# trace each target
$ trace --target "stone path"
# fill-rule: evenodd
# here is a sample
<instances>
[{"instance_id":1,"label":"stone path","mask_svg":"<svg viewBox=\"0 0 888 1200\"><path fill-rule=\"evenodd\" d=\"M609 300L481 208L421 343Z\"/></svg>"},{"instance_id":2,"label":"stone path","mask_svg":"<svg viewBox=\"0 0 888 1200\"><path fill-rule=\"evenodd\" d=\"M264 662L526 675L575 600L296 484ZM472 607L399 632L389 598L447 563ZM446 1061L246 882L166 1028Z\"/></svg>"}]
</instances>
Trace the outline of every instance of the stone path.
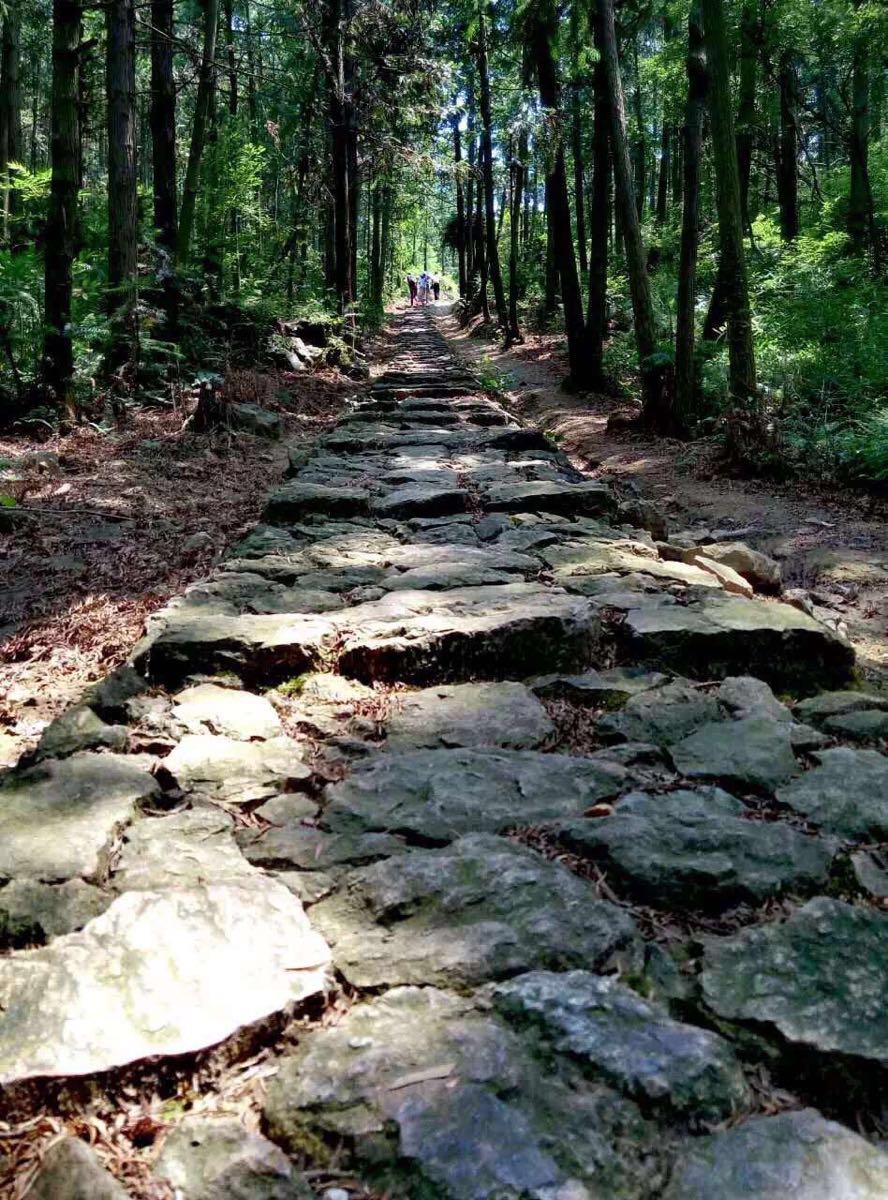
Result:
<instances>
[{"instance_id":1,"label":"stone path","mask_svg":"<svg viewBox=\"0 0 888 1200\"><path fill-rule=\"evenodd\" d=\"M888 759L881 754L888 702L853 690L850 649L802 611L753 590L730 565L690 556L625 521L659 522L578 473L540 432L520 426L452 359L427 312L402 316L396 358L329 436L293 458L289 480L270 497L264 521L207 580L158 615L129 667L114 673L46 731L37 759L0 783L0 1074L8 1114L39 1106L49 1084L84 1076L113 1084L115 1071L232 1042L246 1029L272 1038L303 1002L347 985L343 1018L302 1028L268 1082L263 1138L230 1120L188 1117L166 1139L154 1169L185 1200L275 1200L312 1194L301 1169L343 1164L379 1194L427 1198L872 1200L888 1197L888 1155L880 1148L888 1061ZM76 1142L48 1155L37 1196L125 1196Z\"/></svg>"}]
</instances>

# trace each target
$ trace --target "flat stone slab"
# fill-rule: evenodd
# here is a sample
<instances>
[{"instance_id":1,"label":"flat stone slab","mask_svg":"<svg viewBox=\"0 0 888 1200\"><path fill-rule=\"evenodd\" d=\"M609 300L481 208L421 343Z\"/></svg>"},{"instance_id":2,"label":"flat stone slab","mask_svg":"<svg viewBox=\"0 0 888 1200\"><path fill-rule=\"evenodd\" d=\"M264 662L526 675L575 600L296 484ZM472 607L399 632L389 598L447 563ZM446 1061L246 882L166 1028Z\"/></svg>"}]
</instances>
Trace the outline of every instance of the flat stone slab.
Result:
<instances>
[{"instance_id":1,"label":"flat stone slab","mask_svg":"<svg viewBox=\"0 0 888 1200\"><path fill-rule=\"evenodd\" d=\"M567 848L600 862L625 887L643 901L664 907L700 909L723 908L742 901L758 903L770 897L797 890L808 891L825 882L838 846L834 841L807 836L785 823L744 820L749 811L741 802L717 788L705 787L656 795L635 791L619 801L612 815L558 826L558 838Z\"/></svg>"},{"instance_id":2,"label":"flat stone slab","mask_svg":"<svg viewBox=\"0 0 888 1200\"><path fill-rule=\"evenodd\" d=\"M198 609L180 609L160 615L153 630L134 650L133 664L155 682L175 687L193 673L232 673L247 680L255 679L270 682L306 671L316 665L320 648L331 635L330 621L324 616L283 614L271 615L229 616L202 612Z\"/></svg>"},{"instance_id":3,"label":"flat stone slab","mask_svg":"<svg viewBox=\"0 0 888 1200\"><path fill-rule=\"evenodd\" d=\"M314 1194L306 1181L279 1147L257 1133L249 1132L237 1118L211 1118L190 1115L176 1125L166 1139L152 1174L172 1186L178 1200L312 1200Z\"/></svg>"},{"instance_id":4,"label":"flat stone slab","mask_svg":"<svg viewBox=\"0 0 888 1200\"><path fill-rule=\"evenodd\" d=\"M348 611L349 628L343 628L338 663L341 673L366 681L399 679L408 682L446 682L478 677L513 678L562 664L587 665L597 642L599 625L587 602L535 583L517 583L503 586L455 589L441 593L398 591L379 601L358 606Z\"/></svg>"},{"instance_id":5,"label":"flat stone slab","mask_svg":"<svg viewBox=\"0 0 888 1200\"><path fill-rule=\"evenodd\" d=\"M297 480L287 484L272 495L266 505L262 519L269 524L287 524L301 520L308 514L322 514L332 516L347 517L368 513L371 494L364 488L344 486L329 486Z\"/></svg>"},{"instance_id":6,"label":"flat stone slab","mask_svg":"<svg viewBox=\"0 0 888 1200\"><path fill-rule=\"evenodd\" d=\"M663 1200L770 1200L881 1200L888 1192L888 1153L841 1125L827 1120L812 1108L755 1118L733 1128L688 1143L682 1151Z\"/></svg>"},{"instance_id":7,"label":"flat stone slab","mask_svg":"<svg viewBox=\"0 0 888 1200\"><path fill-rule=\"evenodd\" d=\"M888 697L859 691L841 691L839 692L827 692L801 700L795 707L794 714L801 721L818 725L829 719L869 710L888 711Z\"/></svg>"},{"instance_id":8,"label":"flat stone slab","mask_svg":"<svg viewBox=\"0 0 888 1200\"><path fill-rule=\"evenodd\" d=\"M152 775L124 757L108 754L81 753L61 760L50 759L31 769L7 775L0 786L0 879L36 879L51 882L77 877L92 878L102 875L116 833L133 818L139 804L150 801L160 792Z\"/></svg>"},{"instance_id":9,"label":"flat stone slab","mask_svg":"<svg viewBox=\"0 0 888 1200\"><path fill-rule=\"evenodd\" d=\"M309 1032L270 1081L264 1114L271 1136L295 1152L311 1136L345 1141L349 1157L385 1191L390 1185L411 1196L430 1194L454 1200L489 1200L493 1197L584 1197L596 1194L617 1200L639 1200L654 1194L664 1175L654 1130L642 1119L636 1106L612 1090L583 1079L566 1061L558 1071L532 1056L528 1044L491 1015L475 1011L470 1000L430 988L403 987L352 1008L334 1027Z\"/></svg>"},{"instance_id":10,"label":"flat stone slab","mask_svg":"<svg viewBox=\"0 0 888 1200\"><path fill-rule=\"evenodd\" d=\"M601 671L592 670L578 674L553 674L540 676L527 680L527 684L536 695L546 698L562 698L581 703L608 708L619 708L635 695L666 684L669 678L662 673L649 671L643 668L621 667Z\"/></svg>"},{"instance_id":11,"label":"flat stone slab","mask_svg":"<svg viewBox=\"0 0 888 1200\"><path fill-rule=\"evenodd\" d=\"M30 1200L130 1200L130 1193L104 1167L93 1149L78 1137L65 1136L46 1151L36 1176L27 1193Z\"/></svg>"},{"instance_id":12,"label":"flat stone slab","mask_svg":"<svg viewBox=\"0 0 888 1200\"><path fill-rule=\"evenodd\" d=\"M494 746L510 749L534 749L554 733L554 726L539 700L523 684L511 682L443 685L413 693L399 694L394 697L394 710L385 722L386 748L399 751L433 748Z\"/></svg>"},{"instance_id":13,"label":"flat stone slab","mask_svg":"<svg viewBox=\"0 0 888 1200\"><path fill-rule=\"evenodd\" d=\"M791 725L776 721L769 716L753 716L746 718L707 724L670 748L670 754L676 769L689 779L717 780L729 787L749 788L769 794L803 771L793 752Z\"/></svg>"},{"instance_id":14,"label":"flat stone slab","mask_svg":"<svg viewBox=\"0 0 888 1200\"><path fill-rule=\"evenodd\" d=\"M424 983L454 986L479 983L537 967L553 969L580 966L601 970L621 959L634 960L639 945L634 923L626 912L595 897L589 885L558 864L546 861L524 847L484 834L464 836L442 850L415 850L347 874L338 894L320 902L312 911L312 920L334 945L336 965L355 987L374 987L404 983Z\"/></svg>"},{"instance_id":15,"label":"flat stone slab","mask_svg":"<svg viewBox=\"0 0 888 1200\"><path fill-rule=\"evenodd\" d=\"M837 747L815 752L814 757L817 765L796 780L777 792L778 800L806 819L828 831L850 839L888 839L888 758L872 750Z\"/></svg>"},{"instance_id":16,"label":"flat stone slab","mask_svg":"<svg viewBox=\"0 0 888 1200\"><path fill-rule=\"evenodd\" d=\"M803 1051L816 1062L837 1054L885 1067L888 1063L888 916L825 897L818 897L793 914L786 922L748 928L731 937L707 942L701 979L706 1004L725 1021L753 1022L757 1029L779 1034L799 1053Z\"/></svg>"},{"instance_id":17,"label":"flat stone slab","mask_svg":"<svg viewBox=\"0 0 888 1200\"><path fill-rule=\"evenodd\" d=\"M838 683L850 678L854 659L852 648L819 622L788 604L714 593L681 606L668 596L649 604L626 600L625 616L618 630L618 641L625 659L708 679L747 673L761 678L773 686L807 688ZM602 597L602 603L614 606L614 596Z\"/></svg>"},{"instance_id":18,"label":"flat stone slab","mask_svg":"<svg viewBox=\"0 0 888 1200\"><path fill-rule=\"evenodd\" d=\"M719 719L723 715L716 698L685 681L678 681L662 686L642 690L629 698L620 712L605 715L597 724L598 732L608 740L645 742L664 747L680 742L698 729Z\"/></svg>"},{"instance_id":19,"label":"flat stone slab","mask_svg":"<svg viewBox=\"0 0 888 1200\"><path fill-rule=\"evenodd\" d=\"M452 749L381 755L356 765L346 780L328 787L324 821L332 829L396 833L419 842L444 844L465 833L482 832L496 833L511 826L530 825L579 813L599 801L619 794L633 777L619 765L563 755L499 750Z\"/></svg>"},{"instance_id":20,"label":"flat stone slab","mask_svg":"<svg viewBox=\"0 0 888 1200\"><path fill-rule=\"evenodd\" d=\"M36 752L36 758L62 757L81 751L106 748L117 751L125 751L128 743L128 731L125 726L108 724L100 718L94 710L85 704L79 704L70 708L47 726L40 739Z\"/></svg>"},{"instance_id":21,"label":"flat stone slab","mask_svg":"<svg viewBox=\"0 0 888 1200\"><path fill-rule=\"evenodd\" d=\"M241 1029L324 989L330 953L322 937L311 928L299 902L287 889L258 874L238 884L208 884L167 891L131 891L115 900L111 907L79 932L60 937L46 947L0 957L0 1082L6 1085L43 1076L61 1077L97 1073L153 1056L191 1053L218 1043Z\"/></svg>"},{"instance_id":22,"label":"flat stone slab","mask_svg":"<svg viewBox=\"0 0 888 1200\"><path fill-rule=\"evenodd\" d=\"M143 890L159 890L171 887L190 887L209 881L216 883L237 883L253 876L253 871L240 852L233 838L234 819L216 805L206 803L162 816L138 821L129 826L114 861L110 884L116 891Z\"/></svg>"},{"instance_id":23,"label":"flat stone slab","mask_svg":"<svg viewBox=\"0 0 888 1200\"><path fill-rule=\"evenodd\" d=\"M592 516L616 512L616 502L609 489L593 481L571 483L546 480L532 480L499 484L489 488L483 493L482 502L487 511L516 512L537 511Z\"/></svg>"},{"instance_id":24,"label":"flat stone slab","mask_svg":"<svg viewBox=\"0 0 888 1200\"><path fill-rule=\"evenodd\" d=\"M672 1020L665 1007L649 1002L618 981L578 970L564 973L532 972L493 986L489 992L496 1011L519 1028L531 1026L540 1031L546 1041L556 1052L571 1056L588 1073L636 1100L645 1109L679 1117L695 1124L722 1120L748 1107L751 1099L741 1068L729 1043L717 1034Z\"/></svg>"},{"instance_id":25,"label":"flat stone slab","mask_svg":"<svg viewBox=\"0 0 888 1200\"><path fill-rule=\"evenodd\" d=\"M467 511L469 495L460 488L422 483L405 484L375 498L371 504L371 512L380 517L402 518L422 516L430 517L450 515Z\"/></svg>"},{"instance_id":26,"label":"flat stone slab","mask_svg":"<svg viewBox=\"0 0 888 1200\"><path fill-rule=\"evenodd\" d=\"M172 714L190 733L209 733L227 736L239 740L264 740L280 736L283 731L279 717L270 702L264 697L238 689L227 688L207 683L186 689L175 696Z\"/></svg>"},{"instance_id":27,"label":"flat stone slab","mask_svg":"<svg viewBox=\"0 0 888 1200\"><path fill-rule=\"evenodd\" d=\"M0 948L17 948L42 944L54 937L77 930L107 909L114 896L80 879L72 879L60 884L47 884L31 879L13 880L0 890Z\"/></svg>"},{"instance_id":28,"label":"flat stone slab","mask_svg":"<svg viewBox=\"0 0 888 1200\"><path fill-rule=\"evenodd\" d=\"M206 795L216 799L236 803L250 803L305 785L312 775L311 768L306 765L304 749L289 737L276 737L263 742L246 742L213 734L187 734L162 762L162 773L183 791Z\"/></svg>"}]
</instances>

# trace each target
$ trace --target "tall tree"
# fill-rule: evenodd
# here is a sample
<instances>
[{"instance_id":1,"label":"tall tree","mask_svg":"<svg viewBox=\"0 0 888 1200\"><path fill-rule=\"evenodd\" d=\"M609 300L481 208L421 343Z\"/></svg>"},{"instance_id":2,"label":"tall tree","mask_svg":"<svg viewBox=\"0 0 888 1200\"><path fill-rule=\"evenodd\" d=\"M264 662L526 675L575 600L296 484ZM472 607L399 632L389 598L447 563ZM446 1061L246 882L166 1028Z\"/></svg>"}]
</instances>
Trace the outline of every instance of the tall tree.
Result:
<instances>
[{"instance_id":1,"label":"tall tree","mask_svg":"<svg viewBox=\"0 0 888 1200\"><path fill-rule=\"evenodd\" d=\"M464 198L464 187L462 169L463 160L462 153L462 140L460 127L461 113L457 108L451 116L453 139L455 192L457 221L456 226L456 234L458 265L458 284L460 298L465 299L467 295L466 224L466 216Z\"/></svg>"},{"instance_id":2,"label":"tall tree","mask_svg":"<svg viewBox=\"0 0 888 1200\"><path fill-rule=\"evenodd\" d=\"M164 254L158 274L168 279L176 250L177 236L176 145L176 94L173 71L174 0L151 0L151 99L150 116L152 143L153 203L155 242Z\"/></svg>"},{"instance_id":3,"label":"tall tree","mask_svg":"<svg viewBox=\"0 0 888 1200\"><path fill-rule=\"evenodd\" d=\"M21 96L19 79L21 14L17 11L17 4L12 3L7 10L2 22L2 44L0 48L0 190L0 205L2 209L2 242L8 242L10 234L10 219L16 209L16 192L11 188L10 163L18 163L21 158L21 131L20 118Z\"/></svg>"},{"instance_id":4,"label":"tall tree","mask_svg":"<svg viewBox=\"0 0 888 1200\"><path fill-rule=\"evenodd\" d=\"M79 119L79 79L82 15L81 0L53 0L51 136L51 191L45 237L45 329L43 346L42 379L47 398L58 408L63 425L74 423L77 415L74 391L74 365L72 319L73 266L78 249L80 124Z\"/></svg>"},{"instance_id":5,"label":"tall tree","mask_svg":"<svg viewBox=\"0 0 888 1200\"><path fill-rule=\"evenodd\" d=\"M876 227L869 167L870 115L870 46L866 21L862 17L863 0L854 0L854 29L852 45L851 108L849 138L850 185L847 224L853 249L858 253L869 251L873 258L874 268L879 270L881 258L878 233Z\"/></svg>"},{"instance_id":6,"label":"tall tree","mask_svg":"<svg viewBox=\"0 0 888 1200\"><path fill-rule=\"evenodd\" d=\"M107 33L106 50L107 133L108 141L108 274L112 335L109 364L115 373L134 355L136 346L136 298L138 275L138 241L136 143L135 28L135 0L109 0L106 12Z\"/></svg>"},{"instance_id":7,"label":"tall tree","mask_svg":"<svg viewBox=\"0 0 888 1200\"><path fill-rule=\"evenodd\" d=\"M481 160L483 180L486 251L485 259L487 274L493 286L497 315L504 332L506 343L511 343L520 333L511 327L506 303L496 235L491 98L485 8L488 0L478 0L478 33L477 40L481 122Z\"/></svg>"},{"instance_id":8,"label":"tall tree","mask_svg":"<svg viewBox=\"0 0 888 1200\"><path fill-rule=\"evenodd\" d=\"M590 387L602 387L607 383L603 362L607 317L607 281L611 216L611 171L609 137L610 116L606 74L601 53L601 34L600 21L596 12L593 18L595 48L600 56L595 66L593 83L594 95L592 167L593 171L590 223L591 246L589 261L587 328L590 380Z\"/></svg>"},{"instance_id":9,"label":"tall tree","mask_svg":"<svg viewBox=\"0 0 888 1200\"><path fill-rule=\"evenodd\" d=\"M541 106L546 116L550 139L548 171L549 196L555 250L559 272L570 368L570 384L583 390L589 386L590 368L583 303L574 248L564 143L562 133L561 88L553 46L557 25L557 10L546 0L536 0L528 10L525 19L529 50L535 65Z\"/></svg>"},{"instance_id":10,"label":"tall tree","mask_svg":"<svg viewBox=\"0 0 888 1200\"><path fill-rule=\"evenodd\" d=\"M636 342L642 382L643 416L645 422L657 428L668 428L670 421L670 399L666 390L663 366L658 360L652 298L633 183L626 129L624 99L618 52L613 0L596 0L601 30L601 52L608 97L611 151L619 226L622 234L633 309Z\"/></svg>"},{"instance_id":11,"label":"tall tree","mask_svg":"<svg viewBox=\"0 0 888 1200\"><path fill-rule=\"evenodd\" d=\"M708 84L701 11L699 0L695 0L689 13L686 67L688 88L683 135L683 203L681 245L679 262L676 325L674 421L677 433L688 434L697 406L697 380L695 342L696 285L700 216L700 184L703 134Z\"/></svg>"},{"instance_id":12,"label":"tall tree","mask_svg":"<svg viewBox=\"0 0 888 1200\"><path fill-rule=\"evenodd\" d=\"M183 188L177 247L177 260L184 264L188 259L193 231L201 166L207 142L208 125L216 84L216 48L221 0L202 0L204 12L203 43L190 145Z\"/></svg>"},{"instance_id":13,"label":"tall tree","mask_svg":"<svg viewBox=\"0 0 888 1200\"><path fill-rule=\"evenodd\" d=\"M736 457L745 458L762 443L763 417L757 385L752 323L743 240L740 188L731 95L728 39L722 0L701 0L706 52L709 74L709 107L712 133L719 225L720 269L724 285L728 327L729 373L729 401L728 424L729 448Z\"/></svg>"},{"instance_id":14,"label":"tall tree","mask_svg":"<svg viewBox=\"0 0 888 1200\"><path fill-rule=\"evenodd\" d=\"M799 156L797 78L794 56L791 50L785 49L781 54L778 80L780 100L780 131L777 160L777 185L782 240L791 242L799 235L798 154Z\"/></svg>"}]
</instances>

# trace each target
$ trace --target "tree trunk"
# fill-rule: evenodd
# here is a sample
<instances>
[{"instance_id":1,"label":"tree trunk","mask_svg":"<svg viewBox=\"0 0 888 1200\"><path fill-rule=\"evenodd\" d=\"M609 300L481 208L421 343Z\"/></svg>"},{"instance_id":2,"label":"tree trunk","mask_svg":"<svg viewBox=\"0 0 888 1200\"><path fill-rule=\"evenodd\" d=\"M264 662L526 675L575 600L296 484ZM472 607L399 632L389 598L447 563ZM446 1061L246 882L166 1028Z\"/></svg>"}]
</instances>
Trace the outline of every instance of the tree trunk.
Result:
<instances>
[{"instance_id":1,"label":"tree trunk","mask_svg":"<svg viewBox=\"0 0 888 1200\"><path fill-rule=\"evenodd\" d=\"M664 118L661 135L661 151L658 174L658 181L655 217L658 225L664 225L667 215L668 195L671 160L671 127Z\"/></svg>"},{"instance_id":2,"label":"tree trunk","mask_svg":"<svg viewBox=\"0 0 888 1200\"><path fill-rule=\"evenodd\" d=\"M188 259L193 229L201 165L207 138L208 121L215 84L215 57L220 8L220 0L203 0L205 17L202 55L190 146L183 189L177 249L177 260L184 264Z\"/></svg>"},{"instance_id":3,"label":"tree trunk","mask_svg":"<svg viewBox=\"0 0 888 1200\"><path fill-rule=\"evenodd\" d=\"M237 115L239 104L239 94L237 65L234 41L234 15L233 0L224 0L225 43L226 47L227 70L229 86L228 108L229 114L233 117Z\"/></svg>"},{"instance_id":4,"label":"tree trunk","mask_svg":"<svg viewBox=\"0 0 888 1200\"><path fill-rule=\"evenodd\" d=\"M53 0L51 155L51 187L45 239L45 330L43 348L42 379L49 401L57 407L64 425L71 425L77 416L73 385L72 300L72 270L78 243L79 140L79 63L82 17L81 0Z\"/></svg>"},{"instance_id":5,"label":"tree trunk","mask_svg":"<svg viewBox=\"0 0 888 1200\"><path fill-rule=\"evenodd\" d=\"M632 43L634 70L633 106L636 123L636 140L634 146L634 169L635 201L639 220L641 220L644 210L646 171L646 145L638 50L638 39L637 34Z\"/></svg>"},{"instance_id":6,"label":"tree trunk","mask_svg":"<svg viewBox=\"0 0 888 1200\"><path fill-rule=\"evenodd\" d=\"M570 368L570 383L576 388L585 389L589 387L590 371L583 304L574 249L568 185L563 139L560 135L561 107L561 89L552 44L556 30L540 17L529 26L530 48L536 64L540 101L554 140L548 182L555 250L559 272Z\"/></svg>"},{"instance_id":7,"label":"tree trunk","mask_svg":"<svg viewBox=\"0 0 888 1200\"><path fill-rule=\"evenodd\" d=\"M788 242L795 240L799 232L798 159L797 77L791 51L784 51L781 57L779 76L780 110L780 128L779 151L777 162L777 186L782 240Z\"/></svg>"},{"instance_id":8,"label":"tree trunk","mask_svg":"<svg viewBox=\"0 0 888 1200\"><path fill-rule=\"evenodd\" d=\"M739 85L737 130L736 137L742 222L745 229L750 227L749 194L756 109L757 46L759 31L758 0L743 0L740 19Z\"/></svg>"},{"instance_id":9,"label":"tree trunk","mask_svg":"<svg viewBox=\"0 0 888 1200\"><path fill-rule=\"evenodd\" d=\"M730 451L736 457L745 458L762 442L763 418L757 388L752 325L744 250L739 178L733 120L727 34L722 0L701 0L706 50L710 81L709 100L716 182L720 251L720 267L725 284L728 320L729 384L728 434Z\"/></svg>"},{"instance_id":10,"label":"tree trunk","mask_svg":"<svg viewBox=\"0 0 888 1200\"><path fill-rule=\"evenodd\" d=\"M684 435L689 432L697 409L698 397L697 362L695 348L696 277L699 239L700 209L700 183L703 135L708 81L701 13L698 3L693 3L689 15L687 65L688 89L684 128L682 229L678 279L676 327L674 420L676 431Z\"/></svg>"},{"instance_id":11,"label":"tree trunk","mask_svg":"<svg viewBox=\"0 0 888 1200\"><path fill-rule=\"evenodd\" d=\"M519 140L517 155L512 161L511 168L510 252L509 261L509 320L511 328L515 331L519 331L518 309L519 289L519 262L520 230L524 184L526 173L526 162L528 154L528 135L526 130L522 130Z\"/></svg>"},{"instance_id":12,"label":"tree trunk","mask_svg":"<svg viewBox=\"0 0 888 1200\"><path fill-rule=\"evenodd\" d=\"M559 276L557 256L554 207L552 195L551 175L547 172L544 182L544 211L546 226L546 237L544 279L543 318L548 319L553 318L557 310L557 301L559 285Z\"/></svg>"},{"instance_id":13,"label":"tree trunk","mask_svg":"<svg viewBox=\"0 0 888 1200\"><path fill-rule=\"evenodd\" d=\"M873 257L874 268L878 271L880 264L879 242L875 226L873 201L869 169L870 106L869 59L869 34L860 28L856 33L853 46L851 95L851 118L849 144L850 172L850 188L847 221L848 231L854 252L864 254L869 250ZM855 0L855 11L861 6L862 0Z\"/></svg>"},{"instance_id":14,"label":"tree trunk","mask_svg":"<svg viewBox=\"0 0 888 1200\"><path fill-rule=\"evenodd\" d=\"M152 0L151 15L151 115L154 225L156 245L161 250L158 273L161 279L169 277L176 251L177 233L176 150L176 96L173 74L173 56L174 0Z\"/></svg>"},{"instance_id":15,"label":"tree trunk","mask_svg":"<svg viewBox=\"0 0 888 1200\"><path fill-rule=\"evenodd\" d=\"M482 161L484 193L487 274L493 286L497 317L504 331L506 343L511 343L518 335L518 331L511 328L506 302L496 235L493 165L492 118L486 30L485 7L489 0L479 0L478 17L478 65L482 127Z\"/></svg>"},{"instance_id":16,"label":"tree trunk","mask_svg":"<svg viewBox=\"0 0 888 1200\"><path fill-rule=\"evenodd\" d=\"M594 75L593 156L593 175L590 217L591 248L589 262L589 291L587 317L587 336L590 365L591 386L603 387L607 384L603 363L604 342L607 324L607 281L609 238L611 219L611 170L608 126L610 118L606 76L601 58L601 38L600 21L596 16L594 20L594 37L599 56Z\"/></svg>"},{"instance_id":17,"label":"tree trunk","mask_svg":"<svg viewBox=\"0 0 888 1200\"><path fill-rule=\"evenodd\" d=\"M126 362L134 359L136 351L136 299L138 279L138 236L136 146L135 23L135 0L109 0L106 11L107 33L106 77L108 150L108 218L109 240L108 275L112 338L108 359L108 367L117 374Z\"/></svg>"},{"instance_id":18,"label":"tree trunk","mask_svg":"<svg viewBox=\"0 0 888 1200\"><path fill-rule=\"evenodd\" d=\"M14 215L17 205L17 194L10 186L9 164L21 160L21 138L20 115L21 97L19 81L20 51L20 17L13 5L2 22L2 47L0 51L0 181L2 209L2 242L6 245L10 240L10 218Z\"/></svg>"},{"instance_id":19,"label":"tree trunk","mask_svg":"<svg viewBox=\"0 0 888 1200\"><path fill-rule=\"evenodd\" d=\"M466 221L462 171L462 155L461 132L459 127L460 113L455 111L452 118L457 225L456 230L458 265L459 294L461 299L465 299L467 292L466 229Z\"/></svg>"},{"instance_id":20,"label":"tree trunk","mask_svg":"<svg viewBox=\"0 0 888 1200\"><path fill-rule=\"evenodd\" d=\"M669 399L666 389L663 369L655 359L657 347L652 300L633 182L626 134L624 101L614 17L613 0L596 0L602 34L602 57L607 88L610 119L610 136L618 222L623 237L627 270L632 298L636 341L642 382L643 404L643 417L646 423L658 428L667 428L670 422Z\"/></svg>"}]
</instances>

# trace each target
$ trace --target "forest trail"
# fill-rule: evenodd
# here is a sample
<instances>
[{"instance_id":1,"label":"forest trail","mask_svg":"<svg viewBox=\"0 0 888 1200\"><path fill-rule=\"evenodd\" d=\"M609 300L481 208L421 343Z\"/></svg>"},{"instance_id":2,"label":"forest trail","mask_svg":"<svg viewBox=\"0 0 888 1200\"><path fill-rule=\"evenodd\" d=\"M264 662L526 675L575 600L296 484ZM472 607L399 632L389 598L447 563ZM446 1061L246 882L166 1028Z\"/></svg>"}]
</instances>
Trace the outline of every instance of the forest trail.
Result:
<instances>
[{"instance_id":1,"label":"forest trail","mask_svg":"<svg viewBox=\"0 0 888 1200\"><path fill-rule=\"evenodd\" d=\"M520 424L452 355L428 311L399 315L394 355L329 434L291 454L290 479L269 497L261 523L212 574L156 615L131 660L46 730L36 766L5 778L0 798L0 925L12 950L0 959L0 1118L29 1122L5 1138L0 1181L30 1195L195 1200L208 1195L398 1197L660 1200L783 1200L789 1178L807 1198L888 1195L888 1155L864 1135L881 1136L888 1047L888 873L879 855L888 838L888 758L860 744L883 744L888 702L854 689L850 647L805 613L751 588L719 563L673 561L626 518L611 490L580 472L535 428ZM83 1142L58 1141L39 1169L34 1154L62 1129L85 1135L99 1127L96 1158ZM52 1192L76 1158L87 1182L79 1193ZM123 1181L115 1192L98 1159Z\"/></svg>"},{"instance_id":2,"label":"forest trail","mask_svg":"<svg viewBox=\"0 0 888 1200\"><path fill-rule=\"evenodd\" d=\"M683 531L698 544L716 538L736 537L780 561L785 587L806 589L818 618L848 636L856 650L859 668L866 679L883 687L888 680L888 508L884 496L796 479L783 483L758 477L731 477L718 460L723 447L719 439L686 443L626 428L609 429L607 420L616 411L625 411L626 398L568 394L559 386L567 370L560 334L528 334L524 344L506 348L474 336L447 313L440 322L451 348L472 368L484 363L501 377L501 386L515 412L550 431L575 464L604 482L658 504L673 531Z\"/></svg>"}]
</instances>

